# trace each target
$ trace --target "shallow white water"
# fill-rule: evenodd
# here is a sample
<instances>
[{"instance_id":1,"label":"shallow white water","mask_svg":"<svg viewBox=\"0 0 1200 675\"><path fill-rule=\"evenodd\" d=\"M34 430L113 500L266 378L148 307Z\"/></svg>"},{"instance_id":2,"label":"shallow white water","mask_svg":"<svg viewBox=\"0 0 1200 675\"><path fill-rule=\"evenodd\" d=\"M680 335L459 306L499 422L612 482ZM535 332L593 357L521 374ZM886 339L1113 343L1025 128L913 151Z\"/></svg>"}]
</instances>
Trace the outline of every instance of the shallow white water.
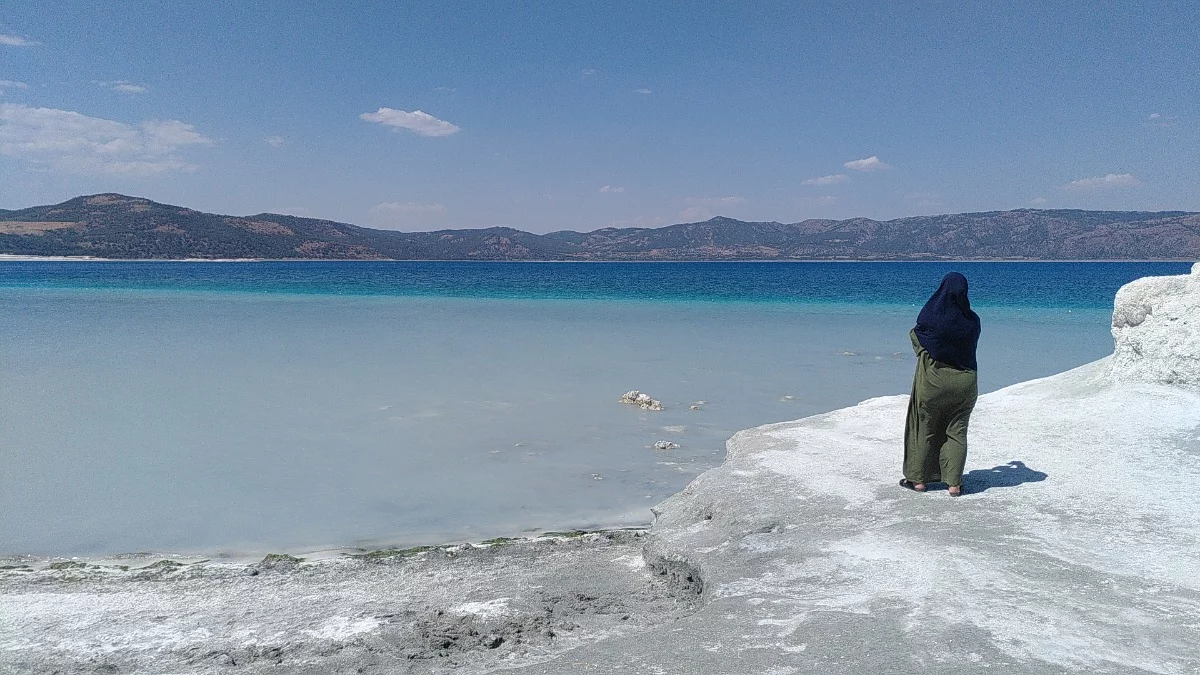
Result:
<instances>
[{"instance_id":1,"label":"shallow white water","mask_svg":"<svg viewBox=\"0 0 1200 675\"><path fill-rule=\"evenodd\" d=\"M798 305L255 295L146 292L6 290L0 293L0 553L75 555L138 551L258 551L369 543L401 544L473 539L530 530L649 522L649 508L722 459L725 439L739 429L831 410L877 395L907 392L913 365L907 334L918 308ZM980 353L982 391L1061 371L1111 352L1107 311L983 310L984 332ZM645 390L668 407L650 413L616 402L629 389ZM679 449L654 450L656 440L675 441Z\"/></svg>"}]
</instances>

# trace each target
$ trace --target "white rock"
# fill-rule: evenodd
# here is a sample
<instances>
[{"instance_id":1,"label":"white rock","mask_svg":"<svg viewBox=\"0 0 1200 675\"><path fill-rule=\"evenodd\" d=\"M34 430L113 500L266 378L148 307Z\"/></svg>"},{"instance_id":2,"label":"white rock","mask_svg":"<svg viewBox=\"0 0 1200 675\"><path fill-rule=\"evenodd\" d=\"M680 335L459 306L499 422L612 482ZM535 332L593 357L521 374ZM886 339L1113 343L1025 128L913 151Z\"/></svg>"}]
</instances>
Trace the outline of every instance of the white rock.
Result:
<instances>
[{"instance_id":1,"label":"white rock","mask_svg":"<svg viewBox=\"0 0 1200 675\"><path fill-rule=\"evenodd\" d=\"M675 449L681 447L676 443L665 440L659 440L653 444L653 448L660 450L666 450Z\"/></svg>"},{"instance_id":2,"label":"white rock","mask_svg":"<svg viewBox=\"0 0 1200 675\"><path fill-rule=\"evenodd\" d=\"M1189 275L1141 278L1125 285L1117 292L1112 320L1112 331L1115 347L1108 374L1115 381L1132 381L1172 385L1194 390L1200 389L1200 263L1196 263Z\"/></svg>"},{"instance_id":3,"label":"white rock","mask_svg":"<svg viewBox=\"0 0 1200 675\"><path fill-rule=\"evenodd\" d=\"M619 402L625 404L636 405L645 410L660 411L665 408L660 401L654 399L647 394L634 389L623 394Z\"/></svg>"}]
</instances>

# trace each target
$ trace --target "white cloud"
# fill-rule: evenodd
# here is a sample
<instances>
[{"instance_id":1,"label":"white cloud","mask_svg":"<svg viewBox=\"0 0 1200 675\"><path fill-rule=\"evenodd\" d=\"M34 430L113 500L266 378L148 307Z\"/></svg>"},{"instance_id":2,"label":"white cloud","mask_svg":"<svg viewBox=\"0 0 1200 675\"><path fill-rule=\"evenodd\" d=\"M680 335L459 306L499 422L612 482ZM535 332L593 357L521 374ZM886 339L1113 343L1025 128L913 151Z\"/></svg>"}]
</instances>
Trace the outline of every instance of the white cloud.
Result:
<instances>
[{"instance_id":1,"label":"white cloud","mask_svg":"<svg viewBox=\"0 0 1200 675\"><path fill-rule=\"evenodd\" d=\"M40 44L40 43L21 36L5 34L0 34L0 45L19 47L34 46Z\"/></svg>"},{"instance_id":2,"label":"white cloud","mask_svg":"<svg viewBox=\"0 0 1200 675\"><path fill-rule=\"evenodd\" d=\"M612 221L605 227L620 228L626 228L630 227L639 228L652 228L664 225L666 222L664 218L657 216L653 217L642 215L631 218Z\"/></svg>"},{"instance_id":3,"label":"white cloud","mask_svg":"<svg viewBox=\"0 0 1200 675\"><path fill-rule=\"evenodd\" d=\"M873 155L872 157L845 162L843 166L848 169L863 172L867 172L888 169L892 167L878 159L878 157Z\"/></svg>"},{"instance_id":4,"label":"white cloud","mask_svg":"<svg viewBox=\"0 0 1200 675\"><path fill-rule=\"evenodd\" d=\"M389 214L435 214L440 215L446 213L446 207L440 203L426 204L414 202L383 202L373 207L372 211L376 213Z\"/></svg>"},{"instance_id":5,"label":"white cloud","mask_svg":"<svg viewBox=\"0 0 1200 675\"><path fill-rule=\"evenodd\" d=\"M0 80L0 94L3 94L4 90L9 89L18 89L25 90L29 88L27 83L10 80Z\"/></svg>"},{"instance_id":6,"label":"white cloud","mask_svg":"<svg viewBox=\"0 0 1200 675\"><path fill-rule=\"evenodd\" d=\"M913 192L904 195L904 199L914 204L917 208L926 209L935 208L944 206L940 195L934 192Z\"/></svg>"},{"instance_id":7,"label":"white cloud","mask_svg":"<svg viewBox=\"0 0 1200 675\"><path fill-rule=\"evenodd\" d=\"M625 187L620 186L605 185L598 189L600 193L622 193L625 191Z\"/></svg>"},{"instance_id":8,"label":"white cloud","mask_svg":"<svg viewBox=\"0 0 1200 675\"><path fill-rule=\"evenodd\" d=\"M142 94L150 91L148 86L124 80L116 81L94 81L100 86L118 92L132 94Z\"/></svg>"},{"instance_id":9,"label":"white cloud","mask_svg":"<svg viewBox=\"0 0 1200 675\"><path fill-rule=\"evenodd\" d=\"M706 207L695 206L683 209L679 214L680 221L691 222L696 222L708 220L713 217L712 211Z\"/></svg>"},{"instance_id":10,"label":"white cloud","mask_svg":"<svg viewBox=\"0 0 1200 675\"><path fill-rule=\"evenodd\" d=\"M648 95L653 93L651 89L647 88L640 88L633 91L638 94Z\"/></svg>"},{"instance_id":11,"label":"white cloud","mask_svg":"<svg viewBox=\"0 0 1200 675\"><path fill-rule=\"evenodd\" d=\"M1146 124L1150 126L1154 126L1162 128L1172 128L1179 119L1177 115L1166 115L1156 112L1151 114L1147 117Z\"/></svg>"},{"instance_id":12,"label":"white cloud","mask_svg":"<svg viewBox=\"0 0 1200 675\"><path fill-rule=\"evenodd\" d=\"M1037 206L1041 206L1047 204L1049 200L1044 197L1039 196L1030 200L1030 205Z\"/></svg>"},{"instance_id":13,"label":"white cloud","mask_svg":"<svg viewBox=\"0 0 1200 675\"><path fill-rule=\"evenodd\" d=\"M445 86L439 86L435 87L435 91L442 92L452 93L457 92L457 88L453 87Z\"/></svg>"},{"instance_id":14,"label":"white cloud","mask_svg":"<svg viewBox=\"0 0 1200 675\"><path fill-rule=\"evenodd\" d=\"M423 136L432 137L438 137L450 135L459 131L460 127L419 110L409 112L385 107L381 107L378 111L371 113L364 113L360 115L361 119L392 127L397 131L405 129Z\"/></svg>"},{"instance_id":15,"label":"white cloud","mask_svg":"<svg viewBox=\"0 0 1200 675\"><path fill-rule=\"evenodd\" d=\"M580 78L586 78L595 75L597 72L597 70L593 68L587 68L580 71Z\"/></svg>"},{"instance_id":16,"label":"white cloud","mask_svg":"<svg viewBox=\"0 0 1200 675\"><path fill-rule=\"evenodd\" d=\"M724 197L689 197L684 200L688 206L680 212L679 217L684 220L692 222L711 219L715 214L714 209L729 208L744 204L747 200L740 196L726 196Z\"/></svg>"},{"instance_id":17,"label":"white cloud","mask_svg":"<svg viewBox=\"0 0 1200 675\"><path fill-rule=\"evenodd\" d=\"M802 181L800 185L813 186L826 186L845 182L849 181L849 177L844 174L834 174L820 177L807 179Z\"/></svg>"},{"instance_id":18,"label":"white cloud","mask_svg":"<svg viewBox=\"0 0 1200 675\"><path fill-rule=\"evenodd\" d=\"M200 134L192 125L176 120L148 120L135 126L118 121L92 117L71 111L49 108L37 108L16 104L0 104L0 154L27 160L34 166L68 173L129 175L144 176L177 171L191 171L197 167L183 160L179 153L184 149L193 146L211 145L213 141Z\"/></svg>"},{"instance_id":19,"label":"white cloud","mask_svg":"<svg viewBox=\"0 0 1200 675\"><path fill-rule=\"evenodd\" d=\"M815 198L814 201L817 205L824 206L830 206L836 204L838 201L838 197L831 195L824 195Z\"/></svg>"},{"instance_id":20,"label":"white cloud","mask_svg":"<svg viewBox=\"0 0 1200 675\"><path fill-rule=\"evenodd\" d=\"M278 148L284 145L287 141L281 136L277 135L273 135L267 137L263 139L265 143L273 147Z\"/></svg>"},{"instance_id":21,"label":"white cloud","mask_svg":"<svg viewBox=\"0 0 1200 675\"><path fill-rule=\"evenodd\" d=\"M1061 189L1068 190L1090 190L1132 186L1137 185L1141 182L1131 174L1110 174L1093 177L1084 178L1072 181L1062 186Z\"/></svg>"},{"instance_id":22,"label":"white cloud","mask_svg":"<svg viewBox=\"0 0 1200 675\"><path fill-rule=\"evenodd\" d=\"M739 196L726 196L724 197L689 197L685 199L685 203L692 205L709 206L725 206L745 204L747 200L743 197Z\"/></svg>"},{"instance_id":23,"label":"white cloud","mask_svg":"<svg viewBox=\"0 0 1200 675\"><path fill-rule=\"evenodd\" d=\"M434 228L445 220L447 209L442 203L424 203L409 201L393 201L378 204L370 209L370 220L373 226L386 229L405 230L426 230Z\"/></svg>"}]
</instances>

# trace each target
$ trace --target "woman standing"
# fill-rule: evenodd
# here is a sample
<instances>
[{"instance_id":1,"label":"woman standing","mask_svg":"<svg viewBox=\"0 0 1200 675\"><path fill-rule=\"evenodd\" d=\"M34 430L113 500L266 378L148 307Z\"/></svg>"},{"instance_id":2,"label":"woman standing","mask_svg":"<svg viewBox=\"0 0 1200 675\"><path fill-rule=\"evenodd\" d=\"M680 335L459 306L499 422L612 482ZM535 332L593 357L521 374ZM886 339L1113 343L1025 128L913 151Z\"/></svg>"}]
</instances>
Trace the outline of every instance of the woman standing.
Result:
<instances>
[{"instance_id":1,"label":"woman standing","mask_svg":"<svg viewBox=\"0 0 1200 675\"><path fill-rule=\"evenodd\" d=\"M966 458L968 421L978 396L976 351L981 328L979 316L970 309L967 279L961 273L951 272L944 277L939 288L925 304L910 335L914 351L918 358L906 424L902 487L923 493L930 482L946 482L950 496L962 495L962 477Z\"/></svg>"}]
</instances>

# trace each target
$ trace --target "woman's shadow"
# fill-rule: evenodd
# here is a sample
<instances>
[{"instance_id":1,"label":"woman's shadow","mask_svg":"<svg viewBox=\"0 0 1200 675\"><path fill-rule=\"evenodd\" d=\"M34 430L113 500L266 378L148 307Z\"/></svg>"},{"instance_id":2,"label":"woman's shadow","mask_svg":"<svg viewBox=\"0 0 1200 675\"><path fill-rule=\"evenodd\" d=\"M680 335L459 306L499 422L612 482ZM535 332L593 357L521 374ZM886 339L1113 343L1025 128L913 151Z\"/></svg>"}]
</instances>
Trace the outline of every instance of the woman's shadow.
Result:
<instances>
[{"instance_id":1,"label":"woman's shadow","mask_svg":"<svg viewBox=\"0 0 1200 675\"><path fill-rule=\"evenodd\" d=\"M979 493L991 488L1013 487L1028 482L1039 482L1044 480L1048 477L1046 473L1030 469L1021 461L1014 460L1003 465L999 465L989 469L975 469L964 475L963 485L967 493Z\"/></svg>"}]
</instances>

